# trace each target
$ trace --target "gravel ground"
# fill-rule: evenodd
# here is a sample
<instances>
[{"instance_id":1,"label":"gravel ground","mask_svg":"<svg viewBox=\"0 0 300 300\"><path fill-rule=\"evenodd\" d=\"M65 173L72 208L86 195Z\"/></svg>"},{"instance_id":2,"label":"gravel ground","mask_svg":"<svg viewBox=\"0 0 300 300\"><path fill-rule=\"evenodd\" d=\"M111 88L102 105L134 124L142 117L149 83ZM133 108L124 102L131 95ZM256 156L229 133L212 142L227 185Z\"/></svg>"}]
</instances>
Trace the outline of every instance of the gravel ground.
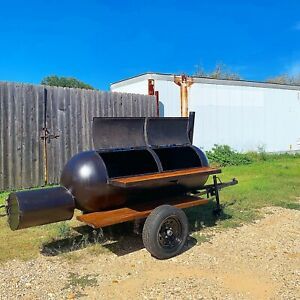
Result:
<instances>
[{"instance_id":1,"label":"gravel ground","mask_svg":"<svg viewBox=\"0 0 300 300\"><path fill-rule=\"evenodd\" d=\"M151 257L145 249L141 249L141 243L140 238L129 238L119 247L112 247L113 251L104 251L96 256L86 249L80 250L68 256L46 257L41 255L35 260L24 262L14 260L3 264L0 271L0 299L152 299L300 299L300 211L277 208L267 208L263 219L241 227L220 232L208 231L213 234L210 241L192 247L192 240L184 253L179 256L166 261L160 261Z\"/></svg>"}]
</instances>

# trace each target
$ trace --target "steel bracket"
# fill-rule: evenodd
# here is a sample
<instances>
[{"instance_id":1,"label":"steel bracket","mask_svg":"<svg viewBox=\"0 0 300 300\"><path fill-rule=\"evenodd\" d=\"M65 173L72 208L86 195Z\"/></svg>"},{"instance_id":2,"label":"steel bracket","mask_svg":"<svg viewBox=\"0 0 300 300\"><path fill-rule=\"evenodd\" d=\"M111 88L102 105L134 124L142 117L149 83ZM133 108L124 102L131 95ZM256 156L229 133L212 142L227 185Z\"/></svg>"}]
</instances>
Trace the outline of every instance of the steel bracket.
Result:
<instances>
[{"instance_id":1,"label":"steel bracket","mask_svg":"<svg viewBox=\"0 0 300 300\"><path fill-rule=\"evenodd\" d=\"M60 136L57 134L51 134L49 130L46 128L41 129L43 130L44 136L43 134L40 138L43 140L46 140L49 144L52 139L56 139Z\"/></svg>"}]
</instances>

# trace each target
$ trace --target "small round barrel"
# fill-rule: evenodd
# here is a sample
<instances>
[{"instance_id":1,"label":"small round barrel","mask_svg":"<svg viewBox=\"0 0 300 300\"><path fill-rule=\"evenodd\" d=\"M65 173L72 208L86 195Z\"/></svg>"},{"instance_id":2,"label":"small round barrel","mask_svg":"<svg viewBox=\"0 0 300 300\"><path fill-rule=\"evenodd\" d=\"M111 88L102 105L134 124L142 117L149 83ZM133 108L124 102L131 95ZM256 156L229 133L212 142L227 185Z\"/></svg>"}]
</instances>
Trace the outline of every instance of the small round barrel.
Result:
<instances>
[{"instance_id":1,"label":"small round barrel","mask_svg":"<svg viewBox=\"0 0 300 300\"><path fill-rule=\"evenodd\" d=\"M7 206L8 222L11 229L16 230L41 225L67 220L72 219L75 207L75 206L73 197L67 189L63 187L56 187L52 188L15 192L11 193L7 201Z\"/></svg>"}]
</instances>

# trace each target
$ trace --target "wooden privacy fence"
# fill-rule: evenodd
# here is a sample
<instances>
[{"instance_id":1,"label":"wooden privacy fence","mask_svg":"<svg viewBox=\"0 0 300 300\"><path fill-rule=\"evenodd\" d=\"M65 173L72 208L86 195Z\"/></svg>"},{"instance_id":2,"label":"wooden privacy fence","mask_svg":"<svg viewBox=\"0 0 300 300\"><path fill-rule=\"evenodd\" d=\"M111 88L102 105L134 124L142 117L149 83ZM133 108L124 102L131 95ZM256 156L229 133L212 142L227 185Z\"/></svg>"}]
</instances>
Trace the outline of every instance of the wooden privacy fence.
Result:
<instances>
[{"instance_id":1,"label":"wooden privacy fence","mask_svg":"<svg viewBox=\"0 0 300 300\"><path fill-rule=\"evenodd\" d=\"M154 96L119 93L103 92L91 90L64 88L35 85L0 82L0 190L25 188L44 185L46 179L49 184L58 183L63 166L73 155L81 151L93 149L91 130L93 116L100 116L156 116L156 102Z\"/></svg>"}]
</instances>

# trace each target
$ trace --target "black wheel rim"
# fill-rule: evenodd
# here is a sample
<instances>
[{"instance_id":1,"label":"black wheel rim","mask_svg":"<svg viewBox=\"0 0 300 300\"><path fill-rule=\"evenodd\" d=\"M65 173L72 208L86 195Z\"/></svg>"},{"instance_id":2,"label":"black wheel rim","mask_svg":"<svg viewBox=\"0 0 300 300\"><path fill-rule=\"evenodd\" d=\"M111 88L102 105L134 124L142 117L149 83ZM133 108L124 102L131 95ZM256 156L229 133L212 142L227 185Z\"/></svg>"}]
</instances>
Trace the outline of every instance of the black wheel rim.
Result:
<instances>
[{"instance_id":1,"label":"black wheel rim","mask_svg":"<svg viewBox=\"0 0 300 300\"><path fill-rule=\"evenodd\" d=\"M179 219L175 216L170 216L163 221L160 227L158 234L158 242L161 247L167 250L173 250L177 248L182 242L182 225Z\"/></svg>"}]
</instances>

